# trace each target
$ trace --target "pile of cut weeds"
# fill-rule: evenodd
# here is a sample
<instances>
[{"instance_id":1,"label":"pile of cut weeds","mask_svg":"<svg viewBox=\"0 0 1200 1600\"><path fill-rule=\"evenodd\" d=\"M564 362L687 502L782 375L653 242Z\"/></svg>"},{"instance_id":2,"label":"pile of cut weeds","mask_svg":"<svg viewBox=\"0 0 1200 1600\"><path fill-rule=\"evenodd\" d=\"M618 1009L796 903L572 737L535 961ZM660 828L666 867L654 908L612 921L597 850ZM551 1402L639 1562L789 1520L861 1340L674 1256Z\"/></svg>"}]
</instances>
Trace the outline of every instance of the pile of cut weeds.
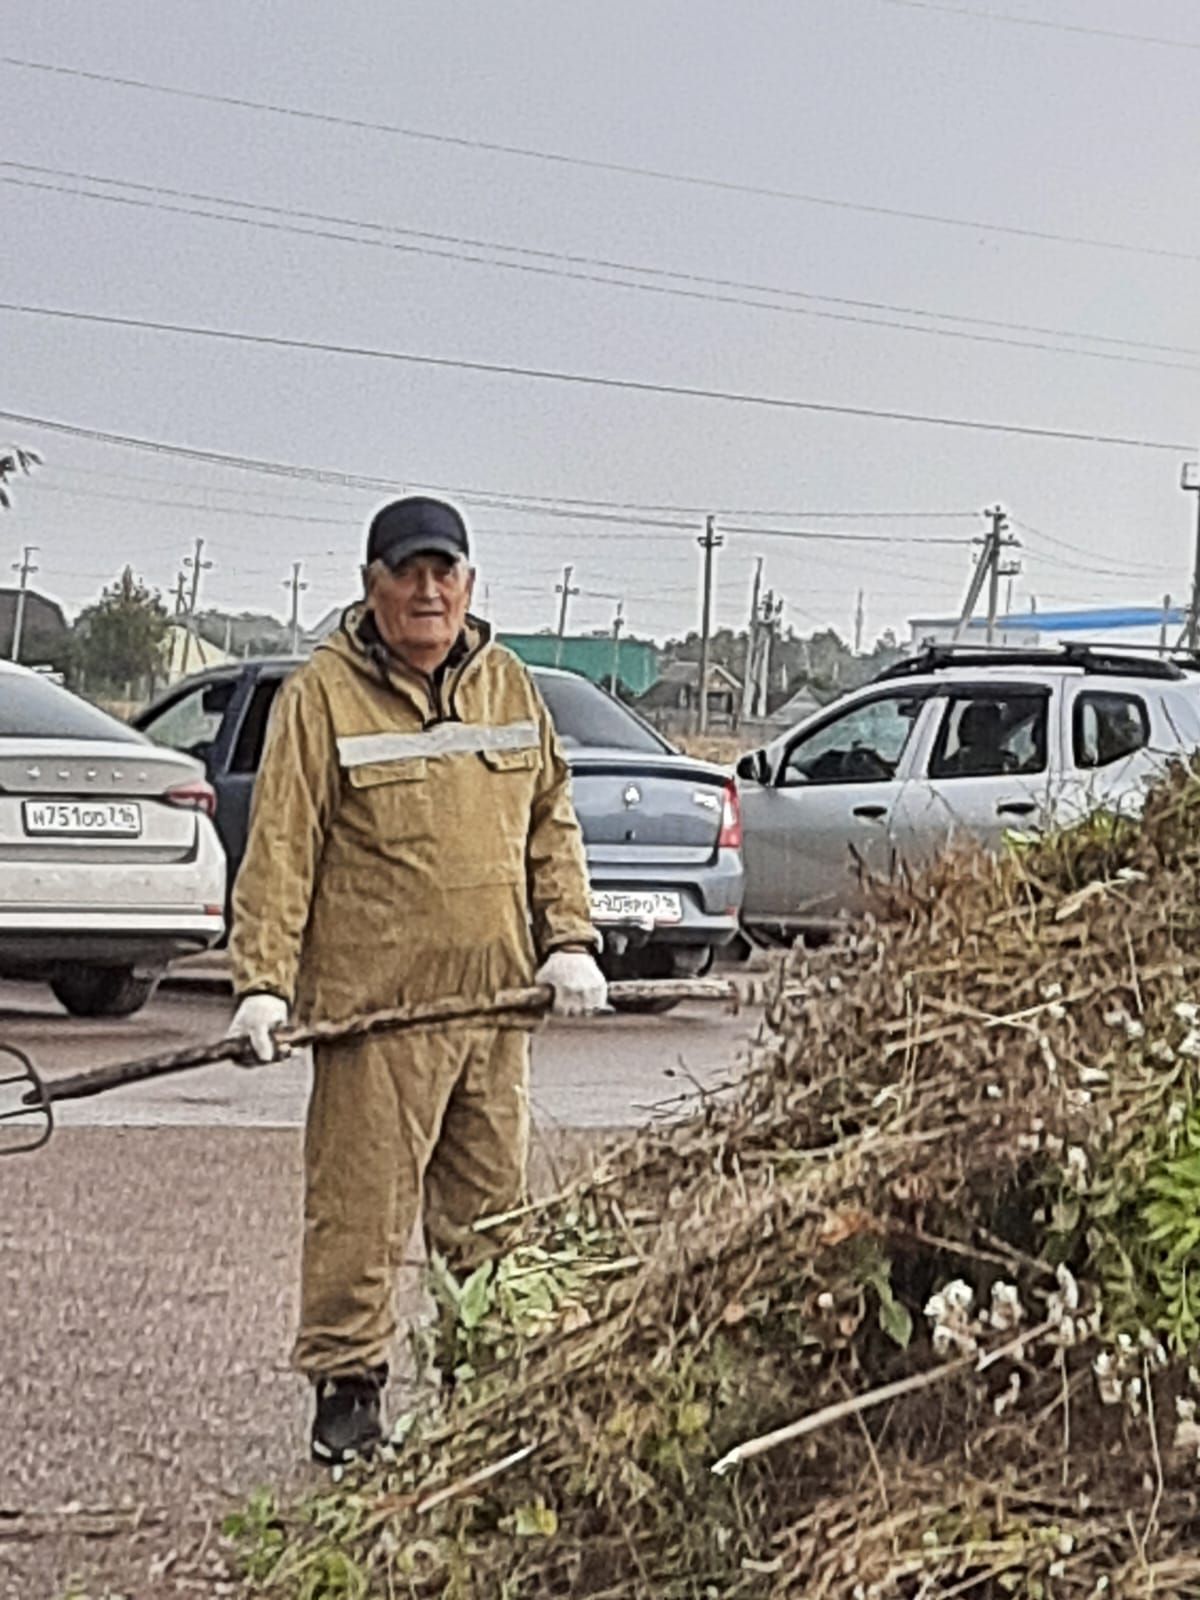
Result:
<instances>
[{"instance_id":1,"label":"pile of cut weeds","mask_svg":"<svg viewBox=\"0 0 1200 1600\"><path fill-rule=\"evenodd\" d=\"M232 1529L255 1587L282 1596L613 1597L1067 1597L1200 1596L1200 1376L1189 1366L1200 1317L1200 772L1179 767L1152 794L1138 825L1102 818L996 861L970 851L949 857L919 882L890 886L878 919L832 950L791 957L779 970L763 1036L736 1095L705 1101L690 1120L617 1143L587 1182L519 1220L505 1250L464 1284L440 1280L439 1365L457 1375L440 1415L411 1431L394 1464L296 1508L258 1499Z\"/></svg>"}]
</instances>

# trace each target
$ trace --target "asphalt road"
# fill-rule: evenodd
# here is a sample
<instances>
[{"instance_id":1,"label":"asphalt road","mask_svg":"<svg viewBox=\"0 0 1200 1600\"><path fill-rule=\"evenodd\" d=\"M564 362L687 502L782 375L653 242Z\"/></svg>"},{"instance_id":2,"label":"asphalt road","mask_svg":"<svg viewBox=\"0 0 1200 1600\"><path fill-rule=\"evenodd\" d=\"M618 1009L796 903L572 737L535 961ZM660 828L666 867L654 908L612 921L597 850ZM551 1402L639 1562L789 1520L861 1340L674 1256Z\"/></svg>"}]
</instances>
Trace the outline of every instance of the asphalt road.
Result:
<instances>
[{"instance_id":1,"label":"asphalt road","mask_svg":"<svg viewBox=\"0 0 1200 1600\"><path fill-rule=\"evenodd\" d=\"M301 1059L251 1072L226 1063L63 1108L59 1129L44 1151L0 1160L0 1363L8 1448L0 1456L0 1596L10 1600L60 1600L73 1577L91 1600L163 1600L222 1593L219 1517L261 1484L290 1492L312 1480L303 1460L309 1396L289 1367L300 1219L300 1129L308 1064ZM534 1045L535 1186L553 1182L564 1165L585 1160L599 1133L679 1110L674 1101L697 1082L711 1088L729 1080L755 1019L689 1006L662 1018L612 1017L547 1027ZM0 985L0 1041L26 1049L47 1077L219 1035L231 1011L228 996L193 987L165 989L141 1015L124 1022L82 1022L65 1017L44 987ZM400 1284L402 1309L418 1305L415 1274Z\"/></svg>"}]
</instances>

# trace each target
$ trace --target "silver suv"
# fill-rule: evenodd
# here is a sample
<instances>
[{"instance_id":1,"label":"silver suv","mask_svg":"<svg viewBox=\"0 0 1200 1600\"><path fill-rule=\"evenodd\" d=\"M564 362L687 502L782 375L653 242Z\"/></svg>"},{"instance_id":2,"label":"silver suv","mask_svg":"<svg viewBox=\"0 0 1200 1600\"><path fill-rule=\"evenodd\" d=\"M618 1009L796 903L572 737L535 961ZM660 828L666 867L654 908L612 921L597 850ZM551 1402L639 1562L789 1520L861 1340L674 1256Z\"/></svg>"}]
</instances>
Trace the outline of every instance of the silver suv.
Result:
<instances>
[{"instance_id":1,"label":"silver suv","mask_svg":"<svg viewBox=\"0 0 1200 1600\"><path fill-rule=\"evenodd\" d=\"M887 877L899 862L918 865L963 835L997 848L1007 833L1063 824L1099 809L1135 810L1148 782L1170 758L1200 750L1200 662L1098 646L1070 645L1031 651L934 646L884 671L868 686L836 702L740 762L746 880L743 920L750 932L769 937L824 929L865 907L862 871Z\"/></svg>"}]
</instances>

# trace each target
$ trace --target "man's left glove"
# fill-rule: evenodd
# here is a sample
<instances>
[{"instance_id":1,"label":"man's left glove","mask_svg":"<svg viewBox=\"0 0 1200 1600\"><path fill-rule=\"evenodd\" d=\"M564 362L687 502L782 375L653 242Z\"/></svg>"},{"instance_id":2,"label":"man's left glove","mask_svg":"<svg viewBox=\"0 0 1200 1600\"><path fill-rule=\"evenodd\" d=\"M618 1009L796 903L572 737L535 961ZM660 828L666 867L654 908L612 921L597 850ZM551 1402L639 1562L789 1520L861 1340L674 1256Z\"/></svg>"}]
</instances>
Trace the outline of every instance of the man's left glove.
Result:
<instances>
[{"instance_id":1,"label":"man's left glove","mask_svg":"<svg viewBox=\"0 0 1200 1600\"><path fill-rule=\"evenodd\" d=\"M549 985L554 991L552 1014L559 1016L582 1016L607 1010L607 981L591 954L556 949L546 960L536 974L535 983Z\"/></svg>"},{"instance_id":2,"label":"man's left glove","mask_svg":"<svg viewBox=\"0 0 1200 1600\"><path fill-rule=\"evenodd\" d=\"M248 1038L257 1060L253 1065L275 1061L287 1053L274 1038L275 1031L285 1025L290 1017L288 1003L275 994L259 993L250 995L241 1001L232 1020L226 1036L229 1040Z\"/></svg>"}]
</instances>

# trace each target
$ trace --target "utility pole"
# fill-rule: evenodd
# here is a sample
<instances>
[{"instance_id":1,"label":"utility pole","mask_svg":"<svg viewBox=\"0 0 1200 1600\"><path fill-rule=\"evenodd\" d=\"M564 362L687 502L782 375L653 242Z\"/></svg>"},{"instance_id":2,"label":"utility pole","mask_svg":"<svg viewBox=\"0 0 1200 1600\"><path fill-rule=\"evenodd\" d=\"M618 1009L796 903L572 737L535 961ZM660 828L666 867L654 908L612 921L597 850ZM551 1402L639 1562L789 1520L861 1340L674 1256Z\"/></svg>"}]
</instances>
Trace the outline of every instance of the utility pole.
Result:
<instances>
[{"instance_id":1,"label":"utility pole","mask_svg":"<svg viewBox=\"0 0 1200 1600\"><path fill-rule=\"evenodd\" d=\"M702 616L698 684L698 705L697 732L704 733L708 728L708 678L713 578L713 552L725 542L715 531L715 518L711 514L706 518L705 533L698 541L704 553L703 577Z\"/></svg>"},{"instance_id":2,"label":"utility pole","mask_svg":"<svg viewBox=\"0 0 1200 1600\"><path fill-rule=\"evenodd\" d=\"M997 507L989 514L992 520L992 529L990 537L990 555L988 575L987 630L986 640L989 645L994 642L998 605L1000 570L999 554L1001 533L1005 523L1004 513Z\"/></svg>"},{"instance_id":3,"label":"utility pole","mask_svg":"<svg viewBox=\"0 0 1200 1600\"><path fill-rule=\"evenodd\" d=\"M767 714L771 682L771 670L774 642L779 631L783 612L783 600L772 590L768 590L763 602L760 641L759 667L755 685L755 694L752 713L755 717L764 718Z\"/></svg>"},{"instance_id":4,"label":"utility pole","mask_svg":"<svg viewBox=\"0 0 1200 1600\"><path fill-rule=\"evenodd\" d=\"M1186 632L1186 641L1189 649L1195 651L1200 644L1200 463L1190 462L1184 465L1181 476L1181 489L1196 494L1197 506L1196 536L1191 595Z\"/></svg>"},{"instance_id":5,"label":"utility pole","mask_svg":"<svg viewBox=\"0 0 1200 1600\"><path fill-rule=\"evenodd\" d=\"M31 557L39 547L24 547L22 562L13 564L13 570L20 574L20 583L16 603L11 652L11 659L15 662L19 662L23 635L28 578L39 569L31 563Z\"/></svg>"},{"instance_id":6,"label":"utility pole","mask_svg":"<svg viewBox=\"0 0 1200 1600\"><path fill-rule=\"evenodd\" d=\"M1009 571L1002 566L1001 558L1003 550L1015 547L1018 542L1007 530L1007 516L999 505L985 513L992 524L982 540L982 550L977 560L955 630L954 639L958 640L972 617L986 581L988 588L987 613L987 643L993 644L999 608L999 579ZM1012 567L1014 576L1018 568Z\"/></svg>"},{"instance_id":7,"label":"utility pole","mask_svg":"<svg viewBox=\"0 0 1200 1600\"><path fill-rule=\"evenodd\" d=\"M623 601L618 601L613 623L612 636L613 640L612 663L610 678L610 691L615 697L618 691L620 660L620 639L624 624L623 611Z\"/></svg>"},{"instance_id":8,"label":"utility pole","mask_svg":"<svg viewBox=\"0 0 1200 1600\"><path fill-rule=\"evenodd\" d=\"M301 592L307 590L308 584L301 581L302 563L294 562L292 566L292 577L284 583L285 589L291 589L291 613L290 617L291 639L291 653L297 656L300 652L300 637L299 604Z\"/></svg>"},{"instance_id":9,"label":"utility pole","mask_svg":"<svg viewBox=\"0 0 1200 1600\"><path fill-rule=\"evenodd\" d=\"M861 656L865 617L864 608L864 590L858 589L855 616L855 636L854 653L856 657Z\"/></svg>"},{"instance_id":10,"label":"utility pole","mask_svg":"<svg viewBox=\"0 0 1200 1600\"><path fill-rule=\"evenodd\" d=\"M759 624L758 610L762 591L763 558L758 556L754 564L754 583L750 591L750 625L746 632L746 660L745 675L742 681L742 718L753 716L754 696L754 686L758 680Z\"/></svg>"},{"instance_id":11,"label":"utility pole","mask_svg":"<svg viewBox=\"0 0 1200 1600\"><path fill-rule=\"evenodd\" d=\"M556 586L555 592L561 596L559 610L555 651L555 667L561 666L563 643L566 631L568 608L570 599L580 594L578 587L573 587L571 581L574 571L573 565L566 565L563 570L563 582Z\"/></svg>"},{"instance_id":12,"label":"utility pole","mask_svg":"<svg viewBox=\"0 0 1200 1600\"><path fill-rule=\"evenodd\" d=\"M205 541L202 537L195 540L194 555L184 558L184 566L193 569L186 615L187 619L181 668L181 676L186 674L188 665L192 635L194 628L199 589L202 572L212 568L213 562L202 560Z\"/></svg>"},{"instance_id":13,"label":"utility pole","mask_svg":"<svg viewBox=\"0 0 1200 1600\"><path fill-rule=\"evenodd\" d=\"M174 614L178 616L184 613L186 606L186 576L182 571L178 574L174 597Z\"/></svg>"}]
</instances>

